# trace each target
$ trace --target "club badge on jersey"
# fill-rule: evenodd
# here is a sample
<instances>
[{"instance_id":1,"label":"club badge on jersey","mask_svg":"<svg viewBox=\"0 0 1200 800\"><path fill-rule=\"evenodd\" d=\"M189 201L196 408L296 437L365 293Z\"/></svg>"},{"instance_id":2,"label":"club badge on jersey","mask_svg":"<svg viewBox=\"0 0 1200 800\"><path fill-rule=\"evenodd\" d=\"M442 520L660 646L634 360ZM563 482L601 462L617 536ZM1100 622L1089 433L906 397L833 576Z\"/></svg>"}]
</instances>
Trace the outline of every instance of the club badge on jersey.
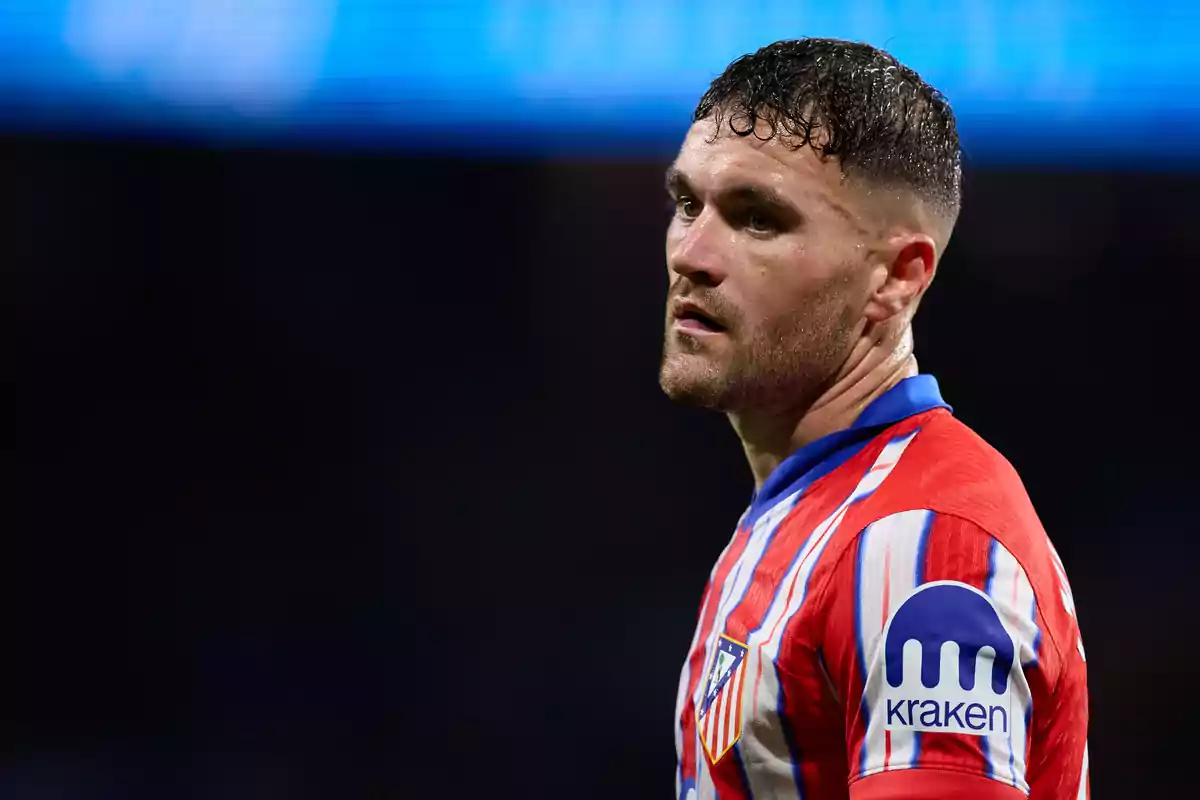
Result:
<instances>
[{"instance_id":1,"label":"club badge on jersey","mask_svg":"<svg viewBox=\"0 0 1200 800\"><path fill-rule=\"evenodd\" d=\"M741 701L748 646L723 635L719 637L708 675L704 697L697 710L697 727L700 737L711 763L716 764L741 737Z\"/></svg>"}]
</instances>

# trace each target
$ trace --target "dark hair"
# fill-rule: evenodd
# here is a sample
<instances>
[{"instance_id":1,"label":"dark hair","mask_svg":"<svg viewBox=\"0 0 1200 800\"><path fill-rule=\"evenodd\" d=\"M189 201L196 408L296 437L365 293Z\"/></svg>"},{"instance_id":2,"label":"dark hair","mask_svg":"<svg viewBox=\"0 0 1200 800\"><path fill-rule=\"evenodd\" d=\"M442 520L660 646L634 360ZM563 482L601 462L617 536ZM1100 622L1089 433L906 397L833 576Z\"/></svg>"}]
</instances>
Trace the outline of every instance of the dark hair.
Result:
<instances>
[{"instance_id":1,"label":"dark hair","mask_svg":"<svg viewBox=\"0 0 1200 800\"><path fill-rule=\"evenodd\" d=\"M961 152L954 114L944 96L890 54L869 45L833 39L807 38L776 42L732 62L700 99L692 118L694 122L715 115L718 131L724 123L739 136L780 137L796 148L808 145L822 155L836 157L847 174L857 173L869 181L906 188L953 218L957 216L961 197ZM760 121L770 126L766 135L756 128Z\"/></svg>"}]
</instances>

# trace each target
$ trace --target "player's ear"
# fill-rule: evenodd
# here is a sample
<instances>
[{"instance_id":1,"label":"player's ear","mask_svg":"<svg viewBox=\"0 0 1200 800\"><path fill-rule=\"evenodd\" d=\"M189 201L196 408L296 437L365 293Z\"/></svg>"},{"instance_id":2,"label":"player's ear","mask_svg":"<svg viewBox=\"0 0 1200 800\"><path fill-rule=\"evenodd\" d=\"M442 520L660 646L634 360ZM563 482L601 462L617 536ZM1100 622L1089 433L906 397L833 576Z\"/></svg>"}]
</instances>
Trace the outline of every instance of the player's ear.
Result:
<instances>
[{"instance_id":1,"label":"player's ear","mask_svg":"<svg viewBox=\"0 0 1200 800\"><path fill-rule=\"evenodd\" d=\"M881 250L880 270L882 279L875 289L866 310L866 315L872 322L882 322L914 308L926 288L932 280L936 269L936 244L931 236L923 233L905 232L892 235Z\"/></svg>"}]
</instances>

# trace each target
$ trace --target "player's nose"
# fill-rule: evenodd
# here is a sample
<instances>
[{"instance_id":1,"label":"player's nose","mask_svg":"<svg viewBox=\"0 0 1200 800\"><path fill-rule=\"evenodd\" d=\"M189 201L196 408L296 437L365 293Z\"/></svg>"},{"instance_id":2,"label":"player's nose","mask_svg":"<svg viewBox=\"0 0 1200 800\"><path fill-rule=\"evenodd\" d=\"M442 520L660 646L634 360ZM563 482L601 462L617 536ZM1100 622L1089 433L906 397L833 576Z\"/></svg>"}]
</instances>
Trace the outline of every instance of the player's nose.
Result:
<instances>
[{"instance_id":1,"label":"player's nose","mask_svg":"<svg viewBox=\"0 0 1200 800\"><path fill-rule=\"evenodd\" d=\"M668 239L667 258L669 270L700 284L715 286L722 282L727 274L721 238L723 229L718 219L706 210L690 224L675 231Z\"/></svg>"}]
</instances>

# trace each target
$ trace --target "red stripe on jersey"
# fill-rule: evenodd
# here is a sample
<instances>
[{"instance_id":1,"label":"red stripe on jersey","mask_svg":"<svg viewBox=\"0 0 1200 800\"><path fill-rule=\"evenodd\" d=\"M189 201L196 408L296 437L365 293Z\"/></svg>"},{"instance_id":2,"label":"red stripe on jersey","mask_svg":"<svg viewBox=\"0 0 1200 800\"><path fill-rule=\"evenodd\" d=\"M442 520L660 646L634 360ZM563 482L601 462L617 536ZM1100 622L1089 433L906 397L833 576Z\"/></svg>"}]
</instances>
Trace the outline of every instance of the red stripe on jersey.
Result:
<instances>
[{"instance_id":1,"label":"red stripe on jersey","mask_svg":"<svg viewBox=\"0 0 1200 800\"><path fill-rule=\"evenodd\" d=\"M953 580L971 585L981 591L985 591L989 568L989 556L992 538L978 529L975 525L957 518L939 514L935 516L926 551L925 581Z\"/></svg>"},{"instance_id":2,"label":"red stripe on jersey","mask_svg":"<svg viewBox=\"0 0 1200 800\"><path fill-rule=\"evenodd\" d=\"M790 545L782 535L785 541L776 551L776 555L785 556L779 559L779 573L785 575L792 561L808 540L807 536L794 535L795 531L807 530L793 525ZM785 609L790 606L801 575L807 562L811 559L820 555L810 549L800 560L792 581L788 587L783 603ZM752 618L761 622L769 609L774 598L766 596L764 592L760 609L756 608L749 612ZM752 689L752 696L757 697L761 687L764 659L758 658ZM758 645L760 651L765 644L774 640L780 634L779 627L784 621L781 617L776 619L766 637ZM828 529L823 527L819 530L812 530L811 536L821 536ZM830 525L835 527L844 516L844 511ZM832 514L838 506L834 506L828 510ZM851 489L845 493L850 494ZM807 529L815 527L810 525Z\"/></svg>"},{"instance_id":3,"label":"red stripe on jersey","mask_svg":"<svg viewBox=\"0 0 1200 800\"><path fill-rule=\"evenodd\" d=\"M842 749L849 774L854 775L861 760L861 748L865 734L864 717L859 713L864 687L857 649L857 632L854 625L857 578L856 559L862 545L862 536L857 536L826 575L825 596L813 598L814 603L827 603L826 619L842 621L829 626L823 633L821 654L836 696L841 699L841 718L845 733L844 745Z\"/></svg>"},{"instance_id":4,"label":"red stripe on jersey","mask_svg":"<svg viewBox=\"0 0 1200 800\"><path fill-rule=\"evenodd\" d=\"M733 769L714 768L710 770L717 798L741 798L746 797L746 787L743 785L739 770ZM737 757L735 752L731 751L723 758L731 760ZM724 767L727 762L723 759L719 766Z\"/></svg>"}]
</instances>

